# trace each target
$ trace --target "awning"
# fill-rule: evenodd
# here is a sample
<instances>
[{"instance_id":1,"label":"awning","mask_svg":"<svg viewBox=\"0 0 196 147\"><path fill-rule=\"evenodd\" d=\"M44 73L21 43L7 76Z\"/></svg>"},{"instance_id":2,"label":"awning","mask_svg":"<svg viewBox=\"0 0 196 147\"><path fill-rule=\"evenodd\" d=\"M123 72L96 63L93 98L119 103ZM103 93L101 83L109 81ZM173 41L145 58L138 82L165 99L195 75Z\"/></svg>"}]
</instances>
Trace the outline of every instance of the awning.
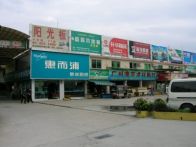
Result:
<instances>
[{"instance_id":1,"label":"awning","mask_svg":"<svg viewBox=\"0 0 196 147\"><path fill-rule=\"evenodd\" d=\"M116 84L109 81L104 81L96 80L94 81L89 81L92 82L96 85L100 85L109 86L114 86Z\"/></svg>"}]
</instances>

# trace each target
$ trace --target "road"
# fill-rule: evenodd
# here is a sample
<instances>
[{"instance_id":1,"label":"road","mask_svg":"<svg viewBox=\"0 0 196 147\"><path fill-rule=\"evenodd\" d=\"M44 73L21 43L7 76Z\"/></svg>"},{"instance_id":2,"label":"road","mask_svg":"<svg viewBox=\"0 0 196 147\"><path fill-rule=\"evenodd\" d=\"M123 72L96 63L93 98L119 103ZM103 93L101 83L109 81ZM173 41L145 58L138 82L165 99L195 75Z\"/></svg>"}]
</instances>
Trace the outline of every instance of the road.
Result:
<instances>
[{"instance_id":1,"label":"road","mask_svg":"<svg viewBox=\"0 0 196 147\"><path fill-rule=\"evenodd\" d=\"M60 101L50 101L50 104L31 103L27 104L20 104L19 102L5 101L0 102L0 146L3 147L61 147L69 146L74 147L101 147L105 146L116 147L136 147L140 146L151 147L163 147L167 146L178 147L195 147L196 145L195 139L196 133L196 122L192 121L179 121L159 120L151 118L139 119L134 117L134 113L130 111L123 113L116 113L100 109L104 107L97 108L100 104L104 104L103 100L72 100L68 102ZM57 103L67 103L58 107ZM106 105L110 104L107 99L105 101ZM112 103L114 104L118 104L119 100ZM128 100L124 99L126 105ZM121 104L124 102L121 99Z\"/></svg>"}]
</instances>

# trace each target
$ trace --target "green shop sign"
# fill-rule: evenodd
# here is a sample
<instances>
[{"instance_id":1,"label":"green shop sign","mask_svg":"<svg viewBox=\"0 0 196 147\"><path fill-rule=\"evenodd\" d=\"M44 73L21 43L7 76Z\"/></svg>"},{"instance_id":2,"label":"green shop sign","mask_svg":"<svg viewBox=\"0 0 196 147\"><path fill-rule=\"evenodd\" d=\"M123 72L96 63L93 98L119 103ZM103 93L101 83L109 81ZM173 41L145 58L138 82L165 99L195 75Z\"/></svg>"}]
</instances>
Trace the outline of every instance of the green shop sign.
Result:
<instances>
[{"instance_id":1,"label":"green shop sign","mask_svg":"<svg viewBox=\"0 0 196 147\"><path fill-rule=\"evenodd\" d=\"M196 74L196 66L192 65L194 66L187 66L186 68L186 72L192 74Z\"/></svg>"},{"instance_id":2,"label":"green shop sign","mask_svg":"<svg viewBox=\"0 0 196 147\"><path fill-rule=\"evenodd\" d=\"M109 72L109 70L90 70L90 77L91 81L93 79L99 80L97 79L102 80L108 80Z\"/></svg>"},{"instance_id":3,"label":"green shop sign","mask_svg":"<svg viewBox=\"0 0 196 147\"><path fill-rule=\"evenodd\" d=\"M143 71L127 70L110 70L109 73L109 80L156 80L157 78L157 73L152 71Z\"/></svg>"},{"instance_id":4,"label":"green shop sign","mask_svg":"<svg viewBox=\"0 0 196 147\"><path fill-rule=\"evenodd\" d=\"M97 35L88 33L73 31L71 31L71 49L72 51L81 52L90 53L101 54L101 35Z\"/></svg>"}]
</instances>

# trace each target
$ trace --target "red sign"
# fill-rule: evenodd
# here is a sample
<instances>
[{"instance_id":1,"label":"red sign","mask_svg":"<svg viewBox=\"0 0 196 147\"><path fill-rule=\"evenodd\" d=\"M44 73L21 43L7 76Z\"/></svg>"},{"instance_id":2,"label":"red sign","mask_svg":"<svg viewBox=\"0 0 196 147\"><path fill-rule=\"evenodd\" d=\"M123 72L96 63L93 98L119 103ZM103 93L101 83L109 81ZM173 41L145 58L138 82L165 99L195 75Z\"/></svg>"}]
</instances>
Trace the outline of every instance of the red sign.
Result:
<instances>
[{"instance_id":1,"label":"red sign","mask_svg":"<svg viewBox=\"0 0 196 147\"><path fill-rule=\"evenodd\" d=\"M136 58L151 59L150 48L150 44L148 44L137 42L130 41L129 43L130 49L130 55L131 55L135 58Z\"/></svg>"},{"instance_id":2,"label":"red sign","mask_svg":"<svg viewBox=\"0 0 196 147\"><path fill-rule=\"evenodd\" d=\"M128 41L126 40L116 38L102 37L103 47L102 45L103 49L102 51L103 55L116 56L124 57L128 57Z\"/></svg>"}]
</instances>

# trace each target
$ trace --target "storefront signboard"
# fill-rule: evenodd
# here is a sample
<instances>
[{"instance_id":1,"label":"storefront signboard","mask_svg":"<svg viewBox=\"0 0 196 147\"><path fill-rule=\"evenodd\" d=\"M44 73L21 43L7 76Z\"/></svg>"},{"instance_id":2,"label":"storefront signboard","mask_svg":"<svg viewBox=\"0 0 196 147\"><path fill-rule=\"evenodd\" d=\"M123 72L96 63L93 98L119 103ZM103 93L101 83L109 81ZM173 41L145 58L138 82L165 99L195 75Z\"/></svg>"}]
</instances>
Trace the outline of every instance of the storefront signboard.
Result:
<instances>
[{"instance_id":1,"label":"storefront signboard","mask_svg":"<svg viewBox=\"0 0 196 147\"><path fill-rule=\"evenodd\" d=\"M187 66L185 70L187 72L185 73L196 74L196 65L191 65Z\"/></svg>"},{"instance_id":2,"label":"storefront signboard","mask_svg":"<svg viewBox=\"0 0 196 147\"><path fill-rule=\"evenodd\" d=\"M129 41L129 53L131 58L135 58L148 59L150 60L151 58L150 44L141 43L139 42Z\"/></svg>"},{"instance_id":3,"label":"storefront signboard","mask_svg":"<svg viewBox=\"0 0 196 147\"><path fill-rule=\"evenodd\" d=\"M156 80L157 78L157 73L155 72L147 71L143 71L127 70L110 70L109 73L109 80Z\"/></svg>"},{"instance_id":4,"label":"storefront signboard","mask_svg":"<svg viewBox=\"0 0 196 147\"><path fill-rule=\"evenodd\" d=\"M31 55L31 79L59 79L78 80L88 80L89 78L89 56L87 55L67 54L65 53L60 53L48 52L42 51L32 50Z\"/></svg>"},{"instance_id":5,"label":"storefront signboard","mask_svg":"<svg viewBox=\"0 0 196 147\"><path fill-rule=\"evenodd\" d=\"M101 35L92 34L88 33L73 31L71 31L71 50L75 52L92 53L97 54L101 54Z\"/></svg>"},{"instance_id":6,"label":"storefront signboard","mask_svg":"<svg viewBox=\"0 0 196 147\"><path fill-rule=\"evenodd\" d=\"M22 49L27 48L25 45L25 41L14 41L4 40L0 40L0 48L18 48Z\"/></svg>"},{"instance_id":7,"label":"storefront signboard","mask_svg":"<svg viewBox=\"0 0 196 147\"><path fill-rule=\"evenodd\" d=\"M196 64L196 53L192 53L191 56L191 62L192 64Z\"/></svg>"},{"instance_id":8,"label":"storefront signboard","mask_svg":"<svg viewBox=\"0 0 196 147\"><path fill-rule=\"evenodd\" d=\"M152 60L161 61L159 62L168 61L168 51L166 47L159 46L151 45L152 59Z\"/></svg>"},{"instance_id":9,"label":"storefront signboard","mask_svg":"<svg viewBox=\"0 0 196 147\"><path fill-rule=\"evenodd\" d=\"M98 69L100 70L92 69L90 71L90 79L94 80L92 79L99 80L108 80L109 72L109 70L104 70Z\"/></svg>"},{"instance_id":10,"label":"storefront signboard","mask_svg":"<svg viewBox=\"0 0 196 147\"><path fill-rule=\"evenodd\" d=\"M183 51L183 55L184 59L183 60L184 64L191 64L191 52Z\"/></svg>"},{"instance_id":11,"label":"storefront signboard","mask_svg":"<svg viewBox=\"0 0 196 147\"><path fill-rule=\"evenodd\" d=\"M128 40L120 39L116 38L112 38L104 36L102 36L102 55L105 56L121 57L128 57Z\"/></svg>"},{"instance_id":12,"label":"storefront signboard","mask_svg":"<svg viewBox=\"0 0 196 147\"><path fill-rule=\"evenodd\" d=\"M169 48L168 50L169 60L171 63L178 63L182 64L183 58L183 54L181 50L173 49Z\"/></svg>"},{"instance_id":13,"label":"storefront signboard","mask_svg":"<svg viewBox=\"0 0 196 147\"><path fill-rule=\"evenodd\" d=\"M31 35L30 42L30 48L39 48L39 50L51 49L56 50L60 50L58 49L65 51L69 51L69 31L64 29L55 28L43 26L33 25L31 25L30 30L30 37Z\"/></svg>"}]
</instances>

